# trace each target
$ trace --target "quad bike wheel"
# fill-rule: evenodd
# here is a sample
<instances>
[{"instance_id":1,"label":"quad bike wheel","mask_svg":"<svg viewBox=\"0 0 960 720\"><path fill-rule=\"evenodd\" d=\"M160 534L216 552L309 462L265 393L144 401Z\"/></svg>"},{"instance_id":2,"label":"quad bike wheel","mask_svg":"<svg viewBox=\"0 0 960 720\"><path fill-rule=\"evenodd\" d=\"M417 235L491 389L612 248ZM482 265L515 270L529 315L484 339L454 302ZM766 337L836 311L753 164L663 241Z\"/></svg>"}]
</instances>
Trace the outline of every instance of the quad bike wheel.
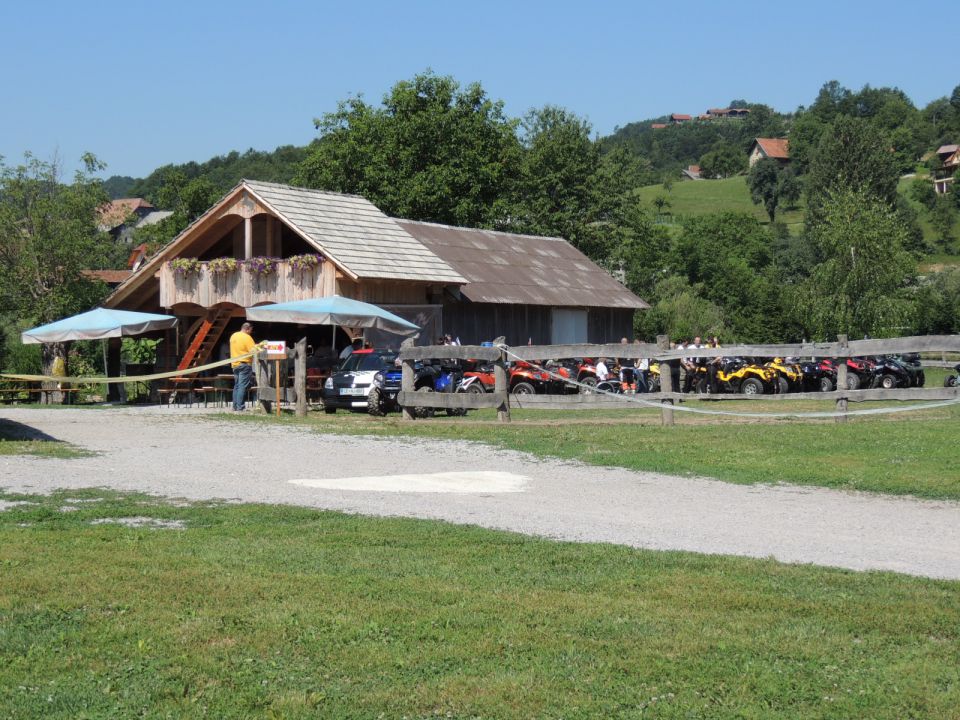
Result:
<instances>
[{"instance_id":1,"label":"quad bike wheel","mask_svg":"<svg viewBox=\"0 0 960 720\"><path fill-rule=\"evenodd\" d=\"M741 393L747 395L759 395L764 393L763 383L758 378L746 378L741 385L740 390Z\"/></svg>"},{"instance_id":2,"label":"quad bike wheel","mask_svg":"<svg viewBox=\"0 0 960 720\"><path fill-rule=\"evenodd\" d=\"M372 388L367 397L368 413L372 416L377 417L381 417L385 415L381 392L376 388Z\"/></svg>"},{"instance_id":3,"label":"quad bike wheel","mask_svg":"<svg viewBox=\"0 0 960 720\"><path fill-rule=\"evenodd\" d=\"M429 418L433 417L435 412L434 408L422 407L416 407L414 410L415 417L420 418ZM416 392L423 393L430 393L434 392L432 388L425 386L418 389Z\"/></svg>"},{"instance_id":4,"label":"quad bike wheel","mask_svg":"<svg viewBox=\"0 0 960 720\"><path fill-rule=\"evenodd\" d=\"M834 389L834 384L832 380L828 377L821 377L819 383L819 388L821 392L832 392Z\"/></svg>"},{"instance_id":5,"label":"quad bike wheel","mask_svg":"<svg viewBox=\"0 0 960 720\"><path fill-rule=\"evenodd\" d=\"M781 376L776 377L776 391L781 394L785 394L789 392L789 384L787 380Z\"/></svg>"},{"instance_id":6,"label":"quad bike wheel","mask_svg":"<svg viewBox=\"0 0 960 720\"><path fill-rule=\"evenodd\" d=\"M897 379L894 375L886 374L881 377L880 386L884 389L892 389L897 387Z\"/></svg>"},{"instance_id":7,"label":"quad bike wheel","mask_svg":"<svg viewBox=\"0 0 960 720\"><path fill-rule=\"evenodd\" d=\"M944 387L952 388L957 387L958 383L958 375L948 375L944 380Z\"/></svg>"},{"instance_id":8,"label":"quad bike wheel","mask_svg":"<svg viewBox=\"0 0 960 720\"><path fill-rule=\"evenodd\" d=\"M467 388L466 392L472 394L486 394L486 390L482 383L478 382L475 382Z\"/></svg>"},{"instance_id":9,"label":"quad bike wheel","mask_svg":"<svg viewBox=\"0 0 960 720\"><path fill-rule=\"evenodd\" d=\"M660 392L661 386L659 377L650 380L649 388L649 392L654 393Z\"/></svg>"},{"instance_id":10,"label":"quad bike wheel","mask_svg":"<svg viewBox=\"0 0 960 720\"><path fill-rule=\"evenodd\" d=\"M923 387L925 384L925 375L923 371L924 370L920 370L917 375L915 379L915 387Z\"/></svg>"},{"instance_id":11,"label":"quad bike wheel","mask_svg":"<svg viewBox=\"0 0 960 720\"><path fill-rule=\"evenodd\" d=\"M709 378L701 378L703 377L697 379L694 385L694 389L697 394L711 394L711 388Z\"/></svg>"},{"instance_id":12,"label":"quad bike wheel","mask_svg":"<svg viewBox=\"0 0 960 720\"><path fill-rule=\"evenodd\" d=\"M513 395L518 395L535 394L535 389L533 385L529 383L525 382L519 382L514 385L511 391Z\"/></svg>"},{"instance_id":13,"label":"quad bike wheel","mask_svg":"<svg viewBox=\"0 0 960 720\"><path fill-rule=\"evenodd\" d=\"M590 392L597 386L597 378L594 376L588 376L583 377L580 381L581 385L586 386L585 388L581 386L580 391L585 393Z\"/></svg>"},{"instance_id":14,"label":"quad bike wheel","mask_svg":"<svg viewBox=\"0 0 960 720\"><path fill-rule=\"evenodd\" d=\"M852 372L848 372L847 377L847 390L855 390L859 389L861 385L861 380L858 374Z\"/></svg>"}]
</instances>

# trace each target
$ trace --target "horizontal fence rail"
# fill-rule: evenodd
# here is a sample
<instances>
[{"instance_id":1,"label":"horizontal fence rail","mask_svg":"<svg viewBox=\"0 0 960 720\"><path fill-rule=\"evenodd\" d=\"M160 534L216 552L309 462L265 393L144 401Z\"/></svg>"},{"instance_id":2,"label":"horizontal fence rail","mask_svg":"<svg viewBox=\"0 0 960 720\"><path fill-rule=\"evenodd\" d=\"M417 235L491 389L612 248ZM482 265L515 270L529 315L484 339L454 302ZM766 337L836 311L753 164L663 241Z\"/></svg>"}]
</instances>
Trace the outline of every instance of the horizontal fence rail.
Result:
<instances>
[{"instance_id":1,"label":"horizontal fence rail","mask_svg":"<svg viewBox=\"0 0 960 720\"><path fill-rule=\"evenodd\" d=\"M417 408L464 410L497 407L500 421L510 421L510 408L566 410L653 407L661 408L663 424L672 425L676 401L695 399L709 404L715 401L772 400L781 403L793 401L827 400L836 402L838 423L844 421L848 402L894 401L905 402L950 402L960 400L960 389L953 387L907 388L846 390L847 363L837 363L837 389L829 392L798 392L752 395L726 393L712 394L694 394L675 392L670 372L661 373L661 391L627 396L594 392L575 394L510 394L507 367L510 362L521 360L537 365L547 360L603 357L633 360L643 358L658 362L690 357L785 357L846 359L851 357L891 355L919 352L960 353L960 334L848 341L842 334L836 342L811 342L784 344L735 345L720 348L670 349L666 337L658 337L658 343L534 345L522 346L450 346L402 347L399 355L403 368L403 386L398 398L406 419L413 419ZM472 360L494 365L495 391L480 394L415 392L415 362L426 360ZM960 361L922 360L922 367L952 368Z\"/></svg>"}]
</instances>

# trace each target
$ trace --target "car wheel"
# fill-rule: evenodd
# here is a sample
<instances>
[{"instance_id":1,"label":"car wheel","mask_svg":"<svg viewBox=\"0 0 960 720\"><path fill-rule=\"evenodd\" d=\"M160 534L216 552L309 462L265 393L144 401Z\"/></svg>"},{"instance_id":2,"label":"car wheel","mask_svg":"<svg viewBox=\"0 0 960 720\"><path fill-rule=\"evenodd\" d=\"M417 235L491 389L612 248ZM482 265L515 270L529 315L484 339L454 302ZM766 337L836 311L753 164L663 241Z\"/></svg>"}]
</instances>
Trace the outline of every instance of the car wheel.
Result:
<instances>
[{"instance_id":1,"label":"car wheel","mask_svg":"<svg viewBox=\"0 0 960 720\"><path fill-rule=\"evenodd\" d=\"M758 395L764 393L764 387L762 382L756 378L747 378L742 383L740 389L740 393L747 395Z\"/></svg>"},{"instance_id":2,"label":"car wheel","mask_svg":"<svg viewBox=\"0 0 960 720\"><path fill-rule=\"evenodd\" d=\"M535 394L535 389L533 385L529 383L525 382L517 382L513 387L511 391L513 395L518 395Z\"/></svg>"},{"instance_id":3,"label":"car wheel","mask_svg":"<svg viewBox=\"0 0 960 720\"><path fill-rule=\"evenodd\" d=\"M337 410L337 408L336 407L328 406L324 406L323 408L325 413L328 414L335 414Z\"/></svg>"},{"instance_id":4,"label":"car wheel","mask_svg":"<svg viewBox=\"0 0 960 720\"><path fill-rule=\"evenodd\" d=\"M830 392L834 390L834 384L832 380L828 377L821 377L819 383L819 388L821 392Z\"/></svg>"},{"instance_id":5,"label":"car wheel","mask_svg":"<svg viewBox=\"0 0 960 720\"><path fill-rule=\"evenodd\" d=\"M880 386L884 389L892 389L898 386L897 379L894 375L886 374L882 376L880 382Z\"/></svg>"},{"instance_id":6,"label":"car wheel","mask_svg":"<svg viewBox=\"0 0 960 720\"><path fill-rule=\"evenodd\" d=\"M381 393L378 389L374 388L369 393L367 397L368 412L371 416L378 417L386 415Z\"/></svg>"},{"instance_id":7,"label":"car wheel","mask_svg":"<svg viewBox=\"0 0 960 720\"><path fill-rule=\"evenodd\" d=\"M860 388L861 384L860 377L856 373L848 372L847 377L847 390L856 390Z\"/></svg>"}]
</instances>

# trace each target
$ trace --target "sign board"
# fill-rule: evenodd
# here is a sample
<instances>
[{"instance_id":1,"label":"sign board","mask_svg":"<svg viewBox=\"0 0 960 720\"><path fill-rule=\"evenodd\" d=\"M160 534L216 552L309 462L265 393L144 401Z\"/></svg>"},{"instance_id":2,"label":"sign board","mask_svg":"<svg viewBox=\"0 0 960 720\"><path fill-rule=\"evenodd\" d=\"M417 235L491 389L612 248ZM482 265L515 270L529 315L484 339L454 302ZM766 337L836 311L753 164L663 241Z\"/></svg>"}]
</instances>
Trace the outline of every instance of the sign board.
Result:
<instances>
[{"instance_id":1,"label":"sign board","mask_svg":"<svg viewBox=\"0 0 960 720\"><path fill-rule=\"evenodd\" d=\"M287 355L286 342L282 340L276 341L266 340L264 344L267 359L285 359Z\"/></svg>"}]
</instances>

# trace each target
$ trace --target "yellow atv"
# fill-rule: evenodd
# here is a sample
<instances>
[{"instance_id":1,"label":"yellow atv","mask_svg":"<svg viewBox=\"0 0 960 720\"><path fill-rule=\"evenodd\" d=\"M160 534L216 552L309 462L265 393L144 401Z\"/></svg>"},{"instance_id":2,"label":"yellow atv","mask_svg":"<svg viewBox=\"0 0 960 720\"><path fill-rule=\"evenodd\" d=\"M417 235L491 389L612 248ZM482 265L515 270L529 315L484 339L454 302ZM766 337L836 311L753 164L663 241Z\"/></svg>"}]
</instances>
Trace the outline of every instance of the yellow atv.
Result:
<instances>
[{"instance_id":1,"label":"yellow atv","mask_svg":"<svg viewBox=\"0 0 960 720\"><path fill-rule=\"evenodd\" d=\"M796 392L803 390L804 379L804 375L799 365L786 363L783 358L776 357L769 362L765 363L764 367L772 369L777 373L777 377L775 378L774 391L779 393Z\"/></svg>"},{"instance_id":2,"label":"yellow atv","mask_svg":"<svg viewBox=\"0 0 960 720\"><path fill-rule=\"evenodd\" d=\"M720 392L733 393L741 393L749 395L770 393L774 391L779 376L776 370L755 364L743 358L725 358L721 366L717 371L717 379ZM698 379L698 392L710 392L708 376Z\"/></svg>"}]
</instances>

